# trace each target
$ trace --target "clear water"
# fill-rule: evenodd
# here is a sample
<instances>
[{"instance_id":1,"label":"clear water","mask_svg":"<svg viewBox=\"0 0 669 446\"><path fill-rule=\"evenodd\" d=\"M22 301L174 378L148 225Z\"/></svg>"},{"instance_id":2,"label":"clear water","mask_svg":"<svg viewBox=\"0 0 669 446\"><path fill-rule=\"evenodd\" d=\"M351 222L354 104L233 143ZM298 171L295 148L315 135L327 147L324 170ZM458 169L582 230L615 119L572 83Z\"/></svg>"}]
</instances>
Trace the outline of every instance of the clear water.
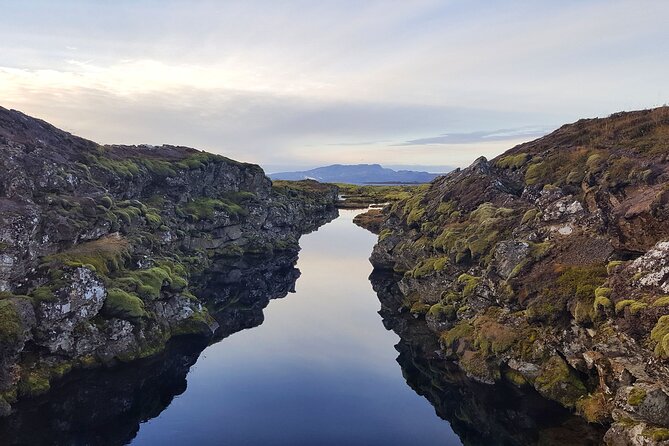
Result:
<instances>
[{"instance_id":1,"label":"clear water","mask_svg":"<svg viewBox=\"0 0 669 446\"><path fill-rule=\"evenodd\" d=\"M359 211L342 210L337 219L301 239L301 250L297 266L303 272L296 284L296 292L283 299L273 300L265 310L265 322L258 327L237 333L205 349L187 376L187 390L179 396L158 416L142 424L131 445L303 445L307 444L330 445L461 445L448 422L438 418L431 404L408 388L396 359L398 354L394 347L400 338L385 329L377 312L380 305L368 279L372 268L367 259L376 240L374 235L354 225L351 220Z\"/></svg>"}]
</instances>

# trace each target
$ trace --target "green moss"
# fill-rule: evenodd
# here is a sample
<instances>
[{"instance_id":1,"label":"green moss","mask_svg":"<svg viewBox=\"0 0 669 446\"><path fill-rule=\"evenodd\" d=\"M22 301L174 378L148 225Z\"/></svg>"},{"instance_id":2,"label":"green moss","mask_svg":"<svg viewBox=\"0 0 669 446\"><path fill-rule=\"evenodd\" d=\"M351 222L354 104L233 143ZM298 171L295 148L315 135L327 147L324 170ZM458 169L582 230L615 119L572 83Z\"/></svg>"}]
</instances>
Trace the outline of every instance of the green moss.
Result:
<instances>
[{"instance_id":1,"label":"green moss","mask_svg":"<svg viewBox=\"0 0 669 446\"><path fill-rule=\"evenodd\" d=\"M231 216L239 216L246 215L247 211L238 204L226 199L218 199L202 197L192 201L183 206L183 211L195 220L212 219L216 211L221 211Z\"/></svg>"},{"instance_id":2,"label":"green moss","mask_svg":"<svg viewBox=\"0 0 669 446\"><path fill-rule=\"evenodd\" d=\"M599 287L595 289L595 296L596 298L601 297L610 298L612 292L611 288L603 287Z\"/></svg>"},{"instance_id":3,"label":"green moss","mask_svg":"<svg viewBox=\"0 0 669 446\"><path fill-rule=\"evenodd\" d=\"M669 315L665 315L660 317L651 332L650 337L651 340L656 342L655 352L656 356L663 358L669 358Z\"/></svg>"},{"instance_id":4,"label":"green moss","mask_svg":"<svg viewBox=\"0 0 669 446\"><path fill-rule=\"evenodd\" d=\"M614 260L616 261L612 261L608 262L606 269L608 274L610 275L614 270L617 267L623 264L625 262L618 260Z\"/></svg>"},{"instance_id":5,"label":"green moss","mask_svg":"<svg viewBox=\"0 0 669 446\"><path fill-rule=\"evenodd\" d=\"M634 315L644 309L648 307L648 304L643 302L639 302L635 300L630 299L626 299L620 301L615 304L615 313L622 313L628 307L630 314Z\"/></svg>"},{"instance_id":6,"label":"green moss","mask_svg":"<svg viewBox=\"0 0 669 446\"><path fill-rule=\"evenodd\" d=\"M440 340L444 348L453 348L455 342L464 339L471 339L471 337L474 332L474 327L470 324L466 322L461 322L449 330L445 332L440 336Z\"/></svg>"},{"instance_id":7,"label":"green moss","mask_svg":"<svg viewBox=\"0 0 669 446\"><path fill-rule=\"evenodd\" d=\"M594 306L595 311L599 311L601 309L607 309L612 307L612 303L609 298L602 296L598 297L596 297L594 303L593 308Z\"/></svg>"},{"instance_id":8,"label":"green moss","mask_svg":"<svg viewBox=\"0 0 669 446\"><path fill-rule=\"evenodd\" d=\"M114 204L113 199L109 196L104 196L100 198L100 201L99 201L102 206L107 209L111 209L112 208Z\"/></svg>"},{"instance_id":9,"label":"green moss","mask_svg":"<svg viewBox=\"0 0 669 446\"><path fill-rule=\"evenodd\" d=\"M669 428L650 427L642 430L642 435L655 441L658 442L669 440Z\"/></svg>"},{"instance_id":10,"label":"green moss","mask_svg":"<svg viewBox=\"0 0 669 446\"><path fill-rule=\"evenodd\" d=\"M147 220L147 221L152 227L156 228L162 224L162 220L159 214L152 212L147 212L145 216Z\"/></svg>"},{"instance_id":11,"label":"green moss","mask_svg":"<svg viewBox=\"0 0 669 446\"><path fill-rule=\"evenodd\" d=\"M49 374L47 370L41 369L32 370L22 375L18 385L18 391L21 396L34 396L42 394L48 391L50 388Z\"/></svg>"},{"instance_id":12,"label":"green moss","mask_svg":"<svg viewBox=\"0 0 669 446\"><path fill-rule=\"evenodd\" d=\"M119 270L130 254L130 245L128 241L122 237L110 235L93 241L87 242L77 245L69 250L51 256L45 257L44 261L50 264L50 268L55 268L59 265L66 265L71 267L92 266L92 269L102 275L108 275L110 272Z\"/></svg>"},{"instance_id":13,"label":"green moss","mask_svg":"<svg viewBox=\"0 0 669 446\"><path fill-rule=\"evenodd\" d=\"M108 294L103 307L105 312L111 316L127 319L137 319L148 316L144 308L144 302L138 297L123 290L116 288L108 289Z\"/></svg>"},{"instance_id":14,"label":"green moss","mask_svg":"<svg viewBox=\"0 0 669 446\"><path fill-rule=\"evenodd\" d=\"M462 292L464 297L468 297L472 295L474 291L480 282L481 278L470 275L465 273L460 275L457 280L459 284L464 284Z\"/></svg>"},{"instance_id":15,"label":"green moss","mask_svg":"<svg viewBox=\"0 0 669 446\"><path fill-rule=\"evenodd\" d=\"M663 296L658 298L653 302L652 306L656 307L663 306L669 306L669 296Z\"/></svg>"},{"instance_id":16,"label":"green moss","mask_svg":"<svg viewBox=\"0 0 669 446\"><path fill-rule=\"evenodd\" d=\"M539 213L539 210L535 208L526 211L523 216L521 222L522 224L526 224L531 222L534 221Z\"/></svg>"},{"instance_id":17,"label":"green moss","mask_svg":"<svg viewBox=\"0 0 669 446\"><path fill-rule=\"evenodd\" d=\"M610 420L611 417L609 405L603 393L601 392L596 392L578 400L576 403L577 412L586 419L589 423L604 423Z\"/></svg>"},{"instance_id":18,"label":"green moss","mask_svg":"<svg viewBox=\"0 0 669 446\"><path fill-rule=\"evenodd\" d=\"M410 309L410 313L415 316L422 315L426 314L430 309L430 305L428 305L419 301L413 304Z\"/></svg>"},{"instance_id":19,"label":"green moss","mask_svg":"<svg viewBox=\"0 0 669 446\"><path fill-rule=\"evenodd\" d=\"M9 300L0 300L0 344L13 344L17 342L22 334L23 328L19 314L13 301Z\"/></svg>"},{"instance_id":20,"label":"green moss","mask_svg":"<svg viewBox=\"0 0 669 446\"><path fill-rule=\"evenodd\" d=\"M526 153L519 153L517 154L504 156L496 160L495 165L501 168L509 168L514 170L519 168L523 166L529 159L530 155Z\"/></svg>"},{"instance_id":21,"label":"green moss","mask_svg":"<svg viewBox=\"0 0 669 446\"><path fill-rule=\"evenodd\" d=\"M542 162L538 162L530 165L527 169L525 175L525 183L528 185L534 185L539 183L546 178L550 168L546 163Z\"/></svg>"},{"instance_id":22,"label":"green moss","mask_svg":"<svg viewBox=\"0 0 669 446\"><path fill-rule=\"evenodd\" d=\"M454 320L456 317L456 310L453 304L446 304L438 303L431 306L428 312L430 315L436 318L448 320Z\"/></svg>"},{"instance_id":23,"label":"green moss","mask_svg":"<svg viewBox=\"0 0 669 446\"><path fill-rule=\"evenodd\" d=\"M633 406L637 406L641 404L645 399L647 395L645 389L637 387L633 387L629 392L627 401L629 405Z\"/></svg>"},{"instance_id":24,"label":"green moss","mask_svg":"<svg viewBox=\"0 0 669 446\"><path fill-rule=\"evenodd\" d=\"M556 355L550 357L543 365L541 370L534 383L536 389L543 395L558 402L564 406L569 408L573 407L578 399L587 394L587 389L574 370L560 357Z\"/></svg>"},{"instance_id":25,"label":"green moss","mask_svg":"<svg viewBox=\"0 0 669 446\"><path fill-rule=\"evenodd\" d=\"M519 372L512 369L508 368L503 372L503 377L510 383L517 387L522 387L527 386L528 382L523 375Z\"/></svg>"}]
</instances>

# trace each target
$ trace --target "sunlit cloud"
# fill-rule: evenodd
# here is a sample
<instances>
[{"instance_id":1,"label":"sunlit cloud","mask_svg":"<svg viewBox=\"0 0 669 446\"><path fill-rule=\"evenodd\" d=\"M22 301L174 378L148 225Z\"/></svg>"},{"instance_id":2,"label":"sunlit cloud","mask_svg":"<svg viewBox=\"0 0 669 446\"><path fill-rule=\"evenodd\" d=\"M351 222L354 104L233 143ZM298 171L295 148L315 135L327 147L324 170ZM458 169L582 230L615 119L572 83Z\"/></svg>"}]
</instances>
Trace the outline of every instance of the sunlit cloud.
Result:
<instances>
[{"instance_id":1,"label":"sunlit cloud","mask_svg":"<svg viewBox=\"0 0 669 446\"><path fill-rule=\"evenodd\" d=\"M542 135L554 126L588 116L604 116L619 110L658 106L668 101L669 59L665 56L669 32L664 22L669 13L669 3L659 0L619 0L508 2L418 0L414 1L232 2L201 1L53 2L37 0L33 5L15 2L4 5L0 25L3 53L0 57L0 104L43 118L69 131L103 143L170 143L194 146L282 170L342 162L380 162L388 164L465 165L483 153L491 157L516 143Z\"/></svg>"}]
</instances>

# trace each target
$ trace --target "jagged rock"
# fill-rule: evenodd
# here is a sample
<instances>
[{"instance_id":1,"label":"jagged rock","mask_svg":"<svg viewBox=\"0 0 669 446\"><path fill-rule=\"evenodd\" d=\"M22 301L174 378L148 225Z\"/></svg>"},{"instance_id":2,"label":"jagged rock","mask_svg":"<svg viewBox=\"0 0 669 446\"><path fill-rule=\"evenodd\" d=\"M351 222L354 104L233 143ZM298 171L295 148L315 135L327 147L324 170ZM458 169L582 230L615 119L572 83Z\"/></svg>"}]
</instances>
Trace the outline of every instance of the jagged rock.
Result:
<instances>
[{"instance_id":1,"label":"jagged rock","mask_svg":"<svg viewBox=\"0 0 669 446\"><path fill-rule=\"evenodd\" d=\"M386 209L380 237L370 259L376 269L402 273L397 288L403 296L400 305L423 321L426 328L441 338L442 354L456 363L467 375L486 381L507 379L504 371L513 370L512 380L526 382L546 397L581 413L586 419L609 424L613 413L617 419L640 420L635 423L615 422L605 439L630 444L659 444L663 431L649 429L669 429L669 419L665 416L669 361L669 231L669 161L666 136L669 129L669 106L651 110L618 114L604 119L584 120L565 126L540 139L520 145L492 160L478 159L470 167L450 173L433 181L428 188ZM648 389L649 401L630 406L627 400L630 387ZM448 307L455 308L455 319L446 324L425 309Z\"/></svg>"},{"instance_id":2,"label":"jagged rock","mask_svg":"<svg viewBox=\"0 0 669 446\"><path fill-rule=\"evenodd\" d=\"M19 395L45 392L52 376L58 376L76 365L111 364L160 353L170 338L187 333L211 338L218 323L212 318L206 304L192 293L200 288L196 282L208 269L233 263L233 259L261 254L268 259L276 252L298 252L297 238L335 216L338 187L307 181L275 186L259 167L189 148L174 146L103 146L59 130L44 122L0 107L0 304L10 312L9 327L24 326L21 336L12 334L0 348L0 394L12 394L18 386L24 389ZM242 269L222 268L221 274L241 275ZM27 341L31 339L31 355L20 355ZM39 377L36 388L31 389L30 377ZM1 415L6 413L4 403L14 403L2 399ZM0 333L5 322L0 314Z\"/></svg>"}]
</instances>

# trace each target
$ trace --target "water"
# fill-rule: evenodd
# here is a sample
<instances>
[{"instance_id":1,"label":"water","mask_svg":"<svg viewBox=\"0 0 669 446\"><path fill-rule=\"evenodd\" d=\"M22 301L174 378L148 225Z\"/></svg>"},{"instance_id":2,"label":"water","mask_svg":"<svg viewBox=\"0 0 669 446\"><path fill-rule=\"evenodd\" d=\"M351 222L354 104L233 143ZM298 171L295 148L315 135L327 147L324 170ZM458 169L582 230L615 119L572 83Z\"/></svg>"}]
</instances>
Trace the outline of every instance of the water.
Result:
<instances>
[{"instance_id":1,"label":"water","mask_svg":"<svg viewBox=\"0 0 669 446\"><path fill-rule=\"evenodd\" d=\"M461 445L448 423L436 417L433 407L409 388L396 361L398 336L384 328L377 312L380 305L368 279L371 269L368 258L376 239L374 235L352 224L352 217L359 212L343 210L336 220L301 239L301 250L297 266L302 274L296 285L296 292L283 299L273 300L265 310L265 322L258 327L237 333L206 349L188 375L188 390L180 396L159 416L141 425L133 445L206 444L261 445L332 444L365 445L382 444Z\"/></svg>"},{"instance_id":2,"label":"water","mask_svg":"<svg viewBox=\"0 0 669 446\"><path fill-rule=\"evenodd\" d=\"M507 384L487 385L472 381L453 364L438 356L436 339L423 322L398 311L402 297L394 277L374 272L367 260L377 237L351 223L358 211L342 210L338 218L301 239L302 250L295 270L295 255L283 254L263 259L244 258L220 265L220 272L202 278L202 292L213 314L222 324L212 345L202 338L178 338L156 357L108 368L74 371L42 397L18 402L16 414L0 420L0 444L23 445L380 445L580 445L600 445L604 427L588 424L529 388L518 389Z\"/></svg>"}]
</instances>

